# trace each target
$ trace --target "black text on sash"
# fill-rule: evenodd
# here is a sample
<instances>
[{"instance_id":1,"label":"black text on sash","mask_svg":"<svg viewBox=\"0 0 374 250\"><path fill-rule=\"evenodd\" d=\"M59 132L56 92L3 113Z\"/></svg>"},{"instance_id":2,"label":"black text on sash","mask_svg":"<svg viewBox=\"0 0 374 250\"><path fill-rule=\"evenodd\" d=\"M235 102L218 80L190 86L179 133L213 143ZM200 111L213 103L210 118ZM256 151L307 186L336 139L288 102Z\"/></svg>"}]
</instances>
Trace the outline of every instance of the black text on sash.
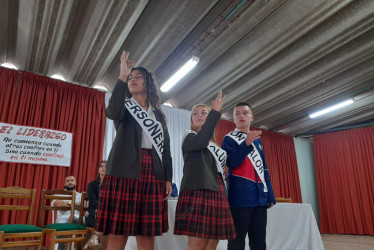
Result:
<instances>
[{"instance_id":1,"label":"black text on sash","mask_svg":"<svg viewBox=\"0 0 374 250\"><path fill-rule=\"evenodd\" d=\"M264 172L264 167L260 157L254 147L255 147L253 144L253 150L250 152L248 156L253 160L251 161L256 169L259 174L263 174Z\"/></svg>"},{"instance_id":2,"label":"black text on sash","mask_svg":"<svg viewBox=\"0 0 374 250\"><path fill-rule=\"evenodd\" d=\"M212 143L210 143L208 147L208 148L212 149L210 151L214 153L215 158L218 159L219 164L221 169L223 173L225 172L226 162L226 158L227 154L221 149L216 145Z\"/></svg>"},{"instance_id":3,"label":"black text on sash","mask_svg":"<svg viewBox=\"0 0 374 250\"><path fill-rule=\"evenodd\" d=\"M147 134L152 144L160 154L164 153L163 152L164 140L162 126L159 122L155 122L154 120L149 117L148 113L143 110L140 106L133 102L129 99L125 99L125 104L128 110ZM162 158L161 154L159 155L161 160Z\"/></svg>"},{"instance_id":4,"label":"black text on sash","mask_svg":"<svg viewBox=\"0 0 374 250\"><path fill-rule=\"evenodd\" d=\"M239 142L243 141L246 137L247 135L245 133L237 131L234 131L230 133L231 136L237 138L235 139Z\"/></svg>"},{"instance_id":5,"label":"black text on sash","mask_svg":"<svg viewBox=\"0 0 374 250\"><path fill-rule=\"evenodd\" d=\"M267 186L264 175L264 167L262 159L259 153L254 144L255 143L252 143L252 147L253 147L249 154L247 156L251 162L257 174L260 178L264 186L264 192L268 192ZM239 144L246 139L247 135L247 134L240 131L233 131L226 135L230 137Z\"/></svg>"}]
</instances>

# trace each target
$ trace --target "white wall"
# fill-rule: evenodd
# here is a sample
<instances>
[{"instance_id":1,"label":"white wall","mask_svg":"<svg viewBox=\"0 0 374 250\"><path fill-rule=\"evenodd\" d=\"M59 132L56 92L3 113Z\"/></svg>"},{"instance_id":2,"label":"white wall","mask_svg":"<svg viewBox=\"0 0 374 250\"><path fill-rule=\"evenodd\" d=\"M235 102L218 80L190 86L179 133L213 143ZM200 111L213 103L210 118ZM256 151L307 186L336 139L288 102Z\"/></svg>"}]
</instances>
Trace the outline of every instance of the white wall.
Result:
<instances>
[{"instance_id":1,"label":"white wall","mask_svg":"<svg viewBox=\"0 0 374 250\"><path fill-rule=\"evenodd\" d=\"M294 141L296 153L298 167L300 184L303 203L307 203L311 204L318 224L319 224L319 219L318 196L316 178L315 164L314 155L313 142L305 139L294 138Z\"/></svg>"},{"instance_id":2,"label":"white wall","mask_svg":"<svg viewBox=\"0 0 374 250\"><path fill-rule=\"evenodd\" d=\"M190 129L190 117L191 111L165 106L163 105L162 107L167 119L167 125L170 136L170 145L171 153L173 161L173 181L177 186L179 194L180 189L180 185L183 175L183 168L184 162L181 148L184 135L186 130Z\"/></svg>"}]
</instances>

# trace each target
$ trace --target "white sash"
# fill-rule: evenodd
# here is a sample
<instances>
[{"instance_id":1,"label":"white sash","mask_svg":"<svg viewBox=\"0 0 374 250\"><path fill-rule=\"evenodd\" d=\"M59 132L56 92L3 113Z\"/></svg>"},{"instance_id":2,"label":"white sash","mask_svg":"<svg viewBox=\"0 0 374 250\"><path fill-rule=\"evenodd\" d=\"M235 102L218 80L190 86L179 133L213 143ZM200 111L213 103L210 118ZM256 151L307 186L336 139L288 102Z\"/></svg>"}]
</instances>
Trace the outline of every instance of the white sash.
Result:
<instances>
[{"instance_id":1,"label":"white sash","mask_svg":"<svg viewBox=\"0 0 374 250\"><path fill-rule=\"evenodd\" d=\"M154 119L139 105L128 98L125 98L125 106L129 112L134 118L138 123L146 134L156 151L161 161L162 161L162 155L164 148L164 135L162 126L160 122Z\"/></svg>"},{"instance_id":2,"label":"white sash","mask_svg":"<svg viewBox=\"0 0 374 250\"><path fill-rule=\"evenodd\" d=\"M264 167L262 159L254 143L252 143L253 149L247 156L251 162L262 182L264 186L264 192L268 192L267 183L266 185L264 174ZM239 144L240 144L246 139L247 135L247 134L238 130L236 130L226 135L230 137Z\"/></svg>"},{"instance_id":3,"label":"white sash","mask_svg":"<svg viewBox=\"0 0 374 250\"><path fill-rule=\"evenodd\" d=\"M226 189L226 180L225 176L226 168L226 164L227 154L225 150L221 149L218 145L211 141L210 140L207 148L213 156L215 160L218 173L220 173L222 177L225 187ZM195 131L191 130L187 130L185 135L184 138L189 134L192 133L197 134Z\"/></svg>"}]
</instances>

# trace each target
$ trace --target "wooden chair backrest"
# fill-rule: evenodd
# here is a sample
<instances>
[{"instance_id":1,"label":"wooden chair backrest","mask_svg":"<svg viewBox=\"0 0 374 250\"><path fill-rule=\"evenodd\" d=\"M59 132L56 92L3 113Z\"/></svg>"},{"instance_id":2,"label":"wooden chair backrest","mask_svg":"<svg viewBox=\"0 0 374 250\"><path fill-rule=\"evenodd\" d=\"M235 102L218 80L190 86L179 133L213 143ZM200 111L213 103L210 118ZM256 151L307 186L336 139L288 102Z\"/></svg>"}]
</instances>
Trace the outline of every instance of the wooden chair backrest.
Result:
<instances>
[{"instance_id":1,"label":"wooden chair backrest","mask_svg":"<svg viewBox=\"0 0 374 250\"><path fill-rule=\"evenodd\" d=\"M83 220L84 215L85 217L86 212L88 209L89 202L88 200L88 196L87 192L82 192L81 197L81 201L79 220L79 224L81 224L82 226Z\"/></svg>"},{"instance_id":2,"label":"wooden chair backrest","mask_svg":"<svg viewBox=\"0 0 374 250\"><path fill-rule=\"evenodd\" d=\"M276 199L277 204L278 203L292 203L292 198L278 197Z\"/></svg>"},{"instance_id":3,"label":"wooden chair backrest","mask_svg":"<svg viewBox=\"0 0 374 250\"><path fill-rule=\"evenodd\" d=\"M38 226L44 226L43 222L45 221L43 219L46 211L50 211L54 212L59 210L62 211L70 211L70 217L69 222L73 224L75 201L76 191L68 191L64 189L60 189L48 190L43 189L41 193L41 203L39 211ZM70 202L70 207L54 206L52 206L52 201L55 200L61 200Z\"/></svg>"},{"instance_id":4,"label":"wooden chair backrest","mask_svg":"<svg viewBox=\"0 0 374 250\"><path fill-rule=\"evenodd\" d=\"M17 203L18 203L18 199L29 200L28 205L10 205L0 204L0 210L11 210L28 211L27 224L32 224L33 217L35 204L36 193L36 189L28 189L14 186L12 187L0 188L0 199L13 199L11 200L17 199Z\"/></svg>"}]
</instances>

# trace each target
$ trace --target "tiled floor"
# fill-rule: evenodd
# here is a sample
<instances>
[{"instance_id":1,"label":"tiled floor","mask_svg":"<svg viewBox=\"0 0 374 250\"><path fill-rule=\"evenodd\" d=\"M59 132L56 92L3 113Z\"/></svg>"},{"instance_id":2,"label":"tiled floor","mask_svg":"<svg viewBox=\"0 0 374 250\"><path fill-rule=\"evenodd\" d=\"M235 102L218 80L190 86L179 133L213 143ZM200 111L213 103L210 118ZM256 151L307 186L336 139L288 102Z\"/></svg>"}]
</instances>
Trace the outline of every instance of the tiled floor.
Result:
<instances>
[{"instance_id":1,"label":"tiled floor","mask_svg":"<svg viewBox=\"0 0 374 250\"><path fill-rule=\"evenodd\" d=\"M322 234L322 238L325 249L326 250L373 250L374 248L374 236L370 236L364 235L365 236L357 235L347 235L327 234Z\"/></svg>"}]
</instances>

